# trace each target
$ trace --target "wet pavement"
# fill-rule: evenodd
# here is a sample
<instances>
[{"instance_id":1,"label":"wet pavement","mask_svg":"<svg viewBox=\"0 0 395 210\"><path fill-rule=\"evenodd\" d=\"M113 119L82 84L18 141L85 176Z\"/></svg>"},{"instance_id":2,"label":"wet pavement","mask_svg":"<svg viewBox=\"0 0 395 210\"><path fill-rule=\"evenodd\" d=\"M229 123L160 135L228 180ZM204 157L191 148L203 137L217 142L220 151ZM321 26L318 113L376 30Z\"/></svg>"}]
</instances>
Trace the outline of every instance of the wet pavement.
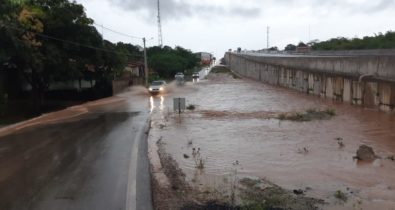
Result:
<instances>
[{"instance_id":1,"label":"wet pavement","mask_svg":"<svg viewBox=\"0 0 395 210\"><path fill-rule=\"evenodd\" d=\"M149 96L144 88L135 88L130 91L113 97L69 108L58 112L50 113L34 119L1 129L0 137L0 209L32 209L36 210L69 209L104 209L152 209L151 200L149 166L147 156L147 147L146 134L149 123Z\"/></svg>"},{"instance_id":2,"label":"wet pavement","mask_svg":"<svg viewBox=\"0 0 395 210\"><path fill-rule=\"evenodd\" d=\"M395 209L395 162L386 158L395 154L395 115L365 109L345 104L340 104L317 97L305 95L291 90L275 87L247 80L240 80L225 76L209 75L209 80L203 80L177 88L171 92L151 99L152 125L149 139L152 144L161 138L167 152L173 156L187 176L190 183L198 187L204 186L221 190L227 187L224 180L231 176L243 177L248 176L264 178L290 190L297 189L308 189L306 195L323 199L329 204L321 207L325 209ZM337 116L331 119L306 122L281 121L271 116L286 112L303 111L310 108L315 109L335 108ZM371 146L380 158L371 163L363 163L353 159L358 148L362 143ZM187 111L179 116L172 112L172 101L173 97L185 97L188 104L193 104L198 108L193 111ZM199 150L204 163L204 170L196 170L196 162L192 155L193 149ZM348 201L344 203L335 198L334 193L339 190L348 196Z\"/></svg>"}]
</instances>

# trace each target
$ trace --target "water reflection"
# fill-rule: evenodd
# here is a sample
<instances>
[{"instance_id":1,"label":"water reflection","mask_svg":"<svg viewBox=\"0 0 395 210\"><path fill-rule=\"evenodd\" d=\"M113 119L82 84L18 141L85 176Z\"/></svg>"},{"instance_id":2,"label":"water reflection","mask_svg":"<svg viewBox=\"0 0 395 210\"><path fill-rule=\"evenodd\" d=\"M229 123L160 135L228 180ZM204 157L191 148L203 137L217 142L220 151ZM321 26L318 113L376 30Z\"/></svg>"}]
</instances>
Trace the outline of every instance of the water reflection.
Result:
<instances>
[{"instance_id":1,"label":"water reflection","mask_svg":"<svg viewBox=\"0 0 395 210\"><path fill-rule=\"evenodd\" d=\"M160 96L160 100L158 100L158 97L150 96L150 110L151 114L158 106L160 111L164 111L165 105L164 107L164 103L165 99L164 96ZM159 102L159 103L157 106L156 103L157 103Z\"/></svg>"},{"instance_id":2,"label":"water reflection","mask_svg":"<svg viewBox=\"0 0 395 210\"><path fill-rule=\"evenodd\" d=\"M154 100L153 96L150 96L150 112L152 113L155 107Z\"/></svg>"},{"instance_id":3,"label":"water reflection","mask_svg":"<svg viewBox=\"0 0 395 210\"><path fill-rule=\"evenodd\" d=\"M164 109L164 97L163 96L159 97L161 98L160 101L160 106L159 107L160 111L163 111Z\"/></svg>"}]
</instances>

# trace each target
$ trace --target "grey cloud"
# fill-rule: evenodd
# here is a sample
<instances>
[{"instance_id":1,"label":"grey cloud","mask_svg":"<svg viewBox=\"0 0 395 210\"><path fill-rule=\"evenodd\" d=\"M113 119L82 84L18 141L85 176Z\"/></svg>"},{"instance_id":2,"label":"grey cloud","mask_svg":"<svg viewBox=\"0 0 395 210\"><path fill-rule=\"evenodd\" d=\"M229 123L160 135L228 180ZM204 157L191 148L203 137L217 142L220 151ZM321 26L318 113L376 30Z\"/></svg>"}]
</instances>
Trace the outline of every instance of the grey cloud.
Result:
<instances>
[{"instance_id":1,"label":"grey cloud","mask_svg":"<svg viewBox=\"0 0 395 210\"><path fill-rule=\"evenodd\" d=\"M220 16L243 17L255 17L259 15L261 11L259 7L232 7L226 8L218 6L203 4L198 5L192 4L187 1L177 0L161 0L160 2L161 6L162 18L166 20L169 19L176 19L180 18L200 15L211 16ZM134 11L146 11L151 16L156 16L157 12L157 0L108 0L114 3L124 9Z\"/></svg>"},{"instance_id":2,"label":"grey cloud","mask_svg":"<svg viewBox=\"0 0 395 210\"><path fill-rule=\"evenodd\" d=\"M262 0L266 6L292 10L296 10L300 8L309 8L314 14L321 15L326 15L335 13L339 13L343 15L362 14L369 14L381 12L395 9L395 0L375 0L363 1L355 2L357 1L337 0Z\"/></svg>"},{"instance_id":3,"label":"grey cloud","mask_svg":"<svg viewBox=\"0 0 395 210\"><path fill-rule=\"evenodd\" d=\"M384 10L392 8L393 10L395 7L395 1L393 0L382 0L378 1L375 1L378 3L372 7L367 9L366 11L369 12L375 12Z\"/></svg>"},{"instance_id":4,"label":"grey cloud","mask_svg":"<svg viewBox=\"0 0 395 210\"><path fill-rule=\"evenodd\" d=\"M269 10L283 14L287 14L287 11L297 10L303 8L310 8L313 14L320 16L335 14L345 15L366 14L372 14L395 9L395 0L381 0L359 1L361 2L343 0L228 0L226 7L207 4L193 4L186 0L160 0L161 2L162 20L176 20L182 18L195 16L204 18L221 17L234 17L253 18L259 16L263 10ZM146 18L153 19L152 17L156 17L157 11L157 0L107 0L112 3L126 10L144 12L147 14ZM243 1L245 6L231 6L234 5L239 5L241 1Z\"/></svg>"},{"instance_id":5,"label":"grey cloud","mask_svg":"<svg viewBox=\"0 0 395 210\"><path fill-rule=\"evenodd\" d=\"M259 12L262 11L258 8L232 8L230 11L231 14L235 14L241 16L248 17L252 17L256 16L261 13Z\"/></svg>"},{"instance_id":6,"label":"grey cloud","mask_svg":"<svg viewBox=\"0 0 395 210\"><path fill-rule=\"evenodd\" d=\"M381 12L386 10L395 9L395 0L373 0L362 2L349 2L342 0L307 0L307 2L312 8L325 13L338 12L342 14L369 14L374 13ZM295 1L291 0L289 1Z\"/></svg>"}]
</instances>

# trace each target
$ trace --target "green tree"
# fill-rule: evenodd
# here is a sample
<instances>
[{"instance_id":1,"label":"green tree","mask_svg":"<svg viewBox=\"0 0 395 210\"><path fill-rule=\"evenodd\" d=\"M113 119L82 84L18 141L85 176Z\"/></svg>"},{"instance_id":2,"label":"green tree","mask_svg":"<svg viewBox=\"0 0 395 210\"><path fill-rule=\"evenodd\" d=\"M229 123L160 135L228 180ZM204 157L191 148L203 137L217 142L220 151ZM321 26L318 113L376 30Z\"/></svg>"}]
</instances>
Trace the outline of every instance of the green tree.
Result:
<instances>
[{"instance_id":1,"label":"green tree","mask_svg":"<svg viewBox=\"0 0 395 210\"><path fill-rule=\"evenodd\" d=\"M118 42L117 45L117 49L122 50L124 51L122 52L127 52L128 54L128 60L131 61L142 61L143 59L143 53L141 48L138 47L140 46L136 46L128 43Z\"/></svg>"},{"instance_id":2,"label":"green tree","mask_svg":"<svg viewBox=\"0 0 395 210\"><path fill-rule=\"evenodd\" d=\"M315 44L311 47L315 50L350 50L373 49L391 49L395 48L395 32L389 31L384 34L382 33L375 34L375 36L366 36L361 39L359 38L354 38L350 39L343 37L334 38L326 41L314 43Z\"/></svg>"},{"instance_id":3,"label":"green tree","mask_svg":"<svg viewBox=\"0 0 395 210\"><path fill-rule=\"evenodd\" d=\"M194 68L198 66L199 59L191 51L178 46L174 50L170 47L166 46L162 48L158 47L153 47L148 49L149 66L157 72L160 77L165 78L171 78L178 72L185 72Z\"/></svg>"},{"instance_id":4,"label":"green tree","mask_svg":"<svg viewBox=\"0 0 395 210\"><path fill-rule=\"evenodd\" d=\"M308 45L303 42L298 42L300 43L296 46L299 47L308 47L306 46Z\"/></svg>"},{"instance_id":5,"label":"green tree","mask_svg":"<svg viewBox=\"0 0 395 210\"><path fill-rule=\"evenodd\" d=\"M19 72L31 86L33 95L35 102L37 111L39 111L42 103L45 91L47 91L52 82L61 81L67 81L90 77L100 82L97 84L103 84L105 80L110 80L119 75L121 70L126 64L126 59L127 50L118 48L113 44L102 40L102 38L93 25L92 27L93 20L87 17L85 13L82 5L66 0L28 0L19 4L15 4L7 0L5 4L1 4L0 8L1 12L0 21L1 26L0 35L0 42L3 46L0 50L0 61L8 65L2 65L2 68L11 68ZM105 48L102 50L97 50L100 48Z\"/></svg>"},{"instance_id":6,"label":"green tree","mask_svg":"<svg viewBox=\"0 0 395 210\"><path fill-rule=\"evenodd\" d=\"M286 51L295 51L296 49L296 45L290 44L289 44L283 49Z\"/></svg>"}]
</instances>

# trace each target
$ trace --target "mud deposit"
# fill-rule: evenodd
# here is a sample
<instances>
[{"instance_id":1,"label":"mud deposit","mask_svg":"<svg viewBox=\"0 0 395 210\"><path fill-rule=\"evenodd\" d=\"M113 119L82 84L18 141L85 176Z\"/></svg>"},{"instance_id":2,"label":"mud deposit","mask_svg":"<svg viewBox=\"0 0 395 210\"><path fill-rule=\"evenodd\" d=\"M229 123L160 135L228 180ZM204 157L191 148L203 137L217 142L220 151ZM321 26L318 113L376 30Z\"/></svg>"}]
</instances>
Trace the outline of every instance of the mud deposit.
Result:
<instances>
[{"instance_id":1,"label":"mud deposit","mask_svg":"<svg viewBox=\"0 0 395 210\"><path fill-rule=\"evenodd\" d=\"M192 188L202 192L215 192L225 198L230 203L235 183L247 177L253 177L258 180L266 180L288 193L309 197L325 202L316 202L319 209L395 209L395 163L392 158L395 153L395 115L373 111L344 104L339 104L313 96L307 96L296 92L243 79L235 79L227 75L216 74L208 77L208 81L187 84L183 87L176 88L168 94L151 98L152 126L150 137L156 141L161 137L164 151L171 156L185 175L185 180ZM330 111L329 115L313 114L315 120L282 120L279 116L285 113L308 113L308 110L336 110L333 117ZM195 104L196 110L186 112L180 116L172 112L172 101L173 97L185 97L188 105ZM372 147L379 158L371 162L360 161L353 159L360 145ZM237 205L247 202L236 192L234 200ZM197 150L200 154L196 157ZM307 209L300 207L295 209Z\"/></svg>"}]
</instances>

